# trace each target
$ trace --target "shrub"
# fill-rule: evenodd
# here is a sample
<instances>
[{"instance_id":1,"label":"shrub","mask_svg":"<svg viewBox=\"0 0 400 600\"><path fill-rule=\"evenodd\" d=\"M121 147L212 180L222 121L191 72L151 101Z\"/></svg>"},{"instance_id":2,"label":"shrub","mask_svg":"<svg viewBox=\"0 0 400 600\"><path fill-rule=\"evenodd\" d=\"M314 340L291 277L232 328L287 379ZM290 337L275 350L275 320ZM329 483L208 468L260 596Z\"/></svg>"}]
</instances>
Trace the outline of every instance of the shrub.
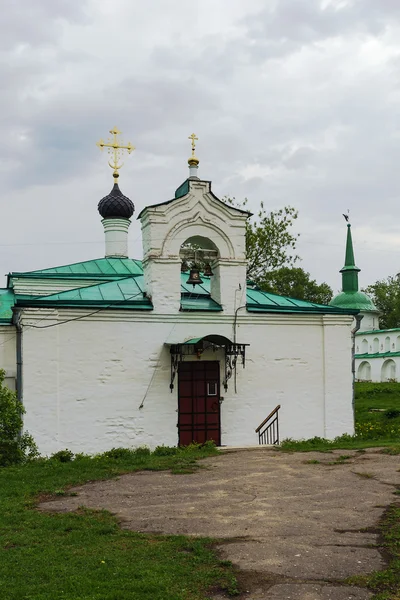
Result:
<instances>
[{"instance_id":1,"label":"shrub","mask_svg":"<svg viewBox=\"0 0 400 600\"><path fill-rule=\"evenodd\" d=\"M18 399L16 393L4 386L5 371L0 368L0 466L7 466L13 464L21 463L38 456L38 452L37 447L31 435L27 432L21 433L23 425L23 415L25 411L22 404Z\"/></svg>"},{"instance_id":2,"label":"shrub","mask_svg":"<svg viewBox=\"0 0 400 600\"><path fill-rule=\"evenodd\" d=\"M71 450L65 449L57 452L50 456L50 459L56 461L63 463L65 463L70 462L74 460L74 454Z\"/></svg>"},{"instance_id":3,"label":"shrub","mask_svg":"<svg viewBox=\"0 0 400 600\"><path fill-rule=\"evenodd\" d=\"M119 448L113 448L99 455L99 457L108 459L121 460L135 460L147 457L151 454L150 449L146 447L139 447L135 449L129 448L117 447Z\"/></svg>"},{"instance_id":4,"label":"shrub","mask_svg":"<svg viewBox=\"0 0 400 600\"><path fill-rule=\"evenodd\" d=\"M149 448L147 447L139 447L134 450L135 457L143 458L149 456L151 453Z\"/></svg>"},{"instance_id":5,"label":"shrub","mask_svg":"<svg viewBox=\"0 0 400 600\"><path fill-rule=\"evenodd\" d=\"M161 446L157 446L154 451L153 454L156 456L166 456L175 455L179 452L179 448L175 447Z\"/></svg>"},{"instance_id":6,"label":"shrub","mask_svg":"<svg viewBox=\"0 0 400 600\"><path fill-rule=\"evenodd\" d=\"M387 409L384 414L386 418L391 419L395 418L399 416L400 416L400 410L398 409Z\"/></svg>"}]
</instances>

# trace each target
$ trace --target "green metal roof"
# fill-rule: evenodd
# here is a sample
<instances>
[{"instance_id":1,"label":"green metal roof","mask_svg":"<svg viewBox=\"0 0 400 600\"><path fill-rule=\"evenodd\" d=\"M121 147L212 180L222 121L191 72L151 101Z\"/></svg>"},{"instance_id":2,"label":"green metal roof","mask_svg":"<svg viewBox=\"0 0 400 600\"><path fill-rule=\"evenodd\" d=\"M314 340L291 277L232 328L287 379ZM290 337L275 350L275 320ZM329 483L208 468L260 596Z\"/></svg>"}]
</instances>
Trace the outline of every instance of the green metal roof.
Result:
<instances>
[{"instance_id":1,"label":"green metal roof","mask_svg":"<svg viewBox=\"0 0 400 600\"><path fill-rule=\"evenodd\" d=\"M29 272L11 273L9 278L20 277L43 279L52 278L87 279L100 279L98 284L44 296L17 295L17 306L100 306L109 307L114 304L128 308L142 310L152 310L151 300L144 297L144 279L141 261L125 258L101 258L93 260ZM250 286L247 290L247 308L250 313L263 312L335 314L358 314L358 307L348 306L326 306L265 292ZM210 297L210 278L202 276L203 283L194 287L187 284L187 274L181 274L181 311L221 311L222 307ZM14 296L9 289L9 303L12 307Z\"/></svg>"},{"instance_id":2,"label":"green metal roof","mask_svg":"<svg viewBox=\"0 0 400 600\"><path fill-rule=\"evenodd\" d=\"M359 311L368 312L372 312L379 313L378 309L377 309L369 296L364 293L360 291L347 291L339 294L330 301L330 306L333 306L345 309L355 309Z\"/></svg>"},{"instance_id":3,"label":"green metal roof","mask_svg":"<svg viewBox=\"0 0 400 600\"><path fill-rule=\"evenodd\" d=\"M359 354L355 354L355 358L358 359L362 359L383 358L400 357L400 352L383 352L381 353L373 353L367 354L369 353Z\"/></svg>"},{"instance_id":4,"label":"green metal roof","mask_svg":"<svg viewBox=\"0 0 400 600\"><path fill-rule=\"evenodd\" d=\"M357 314L359 310L345 309L313 303L302 300L281 296L260 290L247 288L247 310L250 312L274 312L295 313L304 312L302 313L345 314Z\"/></svg>"},{"instance_id":5,"label":"green metal roof","mask_svg":"<svg viewBox=\"0 0 400 600\"><path fill-rule=\"evenodd\" d=\"M95 285L79 288L45 296L31 298L25 298L17 297L16 306L60 306L64 307L93 306L102 306L111 308L116 305L119 308L134 308L142 310L152 310L153 306L148 298L144 297L142 287L134 277L130 277Z\"/></svg>"},{"instance_id":6,"label":"green metal roof","mask_svg":"<svg viewBox=\"0 0 400 600\"><path fill-rule=\"evenodd\" d=\"M175 198L179 198L185 196L189 191L189 181L187 180L185 180L177 189L175 192Z\"/></svg>"},{"instance_id":7,"label":"green metal roof","mask_svg":"<svg viewBox=\"0 0 400 600\"><path fill-rule=\"evenodd\" d=\"M199 295L191 293L181 293L181 310L184 311L223 311L222 307L216 302L208 295Z\"/></svg>"},{"instance_id":8,"label":"green metal roof","mask_svg":"<svg viewBox=\"0 0 400 600\"><path fill-rule=\"evenodd\" d=\"M12 290L6 289L0 289L0 324L11 324L12 320L12 308L14 305L14 294Z\"/></svg>"},{"instance_id":9,"label":"green metal roof","mask_svg":"<svg viewBox=\"0 0 400 600\"><path fill-rule=\"evenodd\" d=\"M9 277L34 277L38 278L51 277L63 277L96 278L120 278L124 276L128 277L143 274L142 263L139 261L127 258L102 258L45 269L26 272L16 272L10 273Z\"/></svg>"},{"instance_id":10,"label":"green metal roof","mask_svg":"<svg viewBox=\"0 0 400 600\"><path fill-rule=\"evenodd\" d=\"M354 335L359 336L371 334L382 334L388 332L393 332L400 331L400 328L392 328L390 329L381 329L365 331L359 331Z\"/></svg>"}]
</instances>

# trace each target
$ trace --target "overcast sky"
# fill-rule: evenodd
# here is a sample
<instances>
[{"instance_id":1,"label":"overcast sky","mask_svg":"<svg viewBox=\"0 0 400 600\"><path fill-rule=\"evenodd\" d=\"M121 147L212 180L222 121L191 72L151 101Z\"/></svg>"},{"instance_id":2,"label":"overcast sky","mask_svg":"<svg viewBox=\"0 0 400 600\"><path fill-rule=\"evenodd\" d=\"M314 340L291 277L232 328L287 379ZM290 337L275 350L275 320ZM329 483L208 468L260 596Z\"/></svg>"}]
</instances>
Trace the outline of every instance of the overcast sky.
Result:
<instances>
[{"instance_id":1,"label":"overcast sky","mask_svg":"<svg viewBox=\"0 0 400 600\"><path fill-rule=\"evenodd\" d=\"M32 270L104 256L104 237L96 203L112 188L112 172L96 144L116 124L137 148L126 160L120 176L120 189L134 201L137 215L144 206L170 199L187 175L188 135L194 131L198 136L199 177L212 180L214 194L248 198L254 212L262 200L269 210L288 204L300 210L296 228L300 235L301 267L338 290L343 262L346 229L342 213L351 210L357 264L361 269L361 286L400 271L400 0L203 0L197 3L180 0L18 0L3 4L0 25L0 152L1 202L0 272ZM130 251L133 258L142 258L140 224L134 219L130 231Z\"/></svg>"}]
</instances>

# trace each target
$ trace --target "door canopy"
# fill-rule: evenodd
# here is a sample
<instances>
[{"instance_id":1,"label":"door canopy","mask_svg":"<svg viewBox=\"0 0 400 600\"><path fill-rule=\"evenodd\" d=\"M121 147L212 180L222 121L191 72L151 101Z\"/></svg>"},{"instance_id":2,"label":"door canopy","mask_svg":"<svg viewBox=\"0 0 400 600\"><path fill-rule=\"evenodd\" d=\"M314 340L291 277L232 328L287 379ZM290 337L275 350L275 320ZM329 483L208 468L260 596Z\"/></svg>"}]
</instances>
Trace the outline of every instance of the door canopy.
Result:
<instances>
[{"instance_id":1,"label":"door canopy","mask_svg":"<svg viewBox=\"0 0 400 600\"><path fill-rule=\"evenodd\" d=\"M202 353L209 348L215 352L221 349L224 351L225 375L223 383L226 392L228 388L228 381L232 376L233 371L236 370L237 360L240 359L244 369L245 366L245 353L246 347L250 344L240 344L232 341L224 336L213 334L198 338L193 338L181 343L175 344L166 344L170 346L171 362L171 378L170 387L171 393L174 388L174 380L180 364L187 356L196 356L200 361Z\"/></svg>"}]
</instances>

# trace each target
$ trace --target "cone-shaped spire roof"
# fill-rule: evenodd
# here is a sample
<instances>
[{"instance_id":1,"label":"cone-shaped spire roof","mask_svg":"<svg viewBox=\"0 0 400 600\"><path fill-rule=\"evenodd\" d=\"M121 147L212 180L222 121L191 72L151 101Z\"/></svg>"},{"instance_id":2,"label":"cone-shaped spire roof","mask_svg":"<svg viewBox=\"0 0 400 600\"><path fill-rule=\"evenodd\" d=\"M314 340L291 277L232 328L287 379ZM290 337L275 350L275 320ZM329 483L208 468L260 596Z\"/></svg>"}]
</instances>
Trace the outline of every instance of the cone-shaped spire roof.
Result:
<instances>
[{"instance_id":1,"label":"cone-shaped spire roof","mask_svg":"<svg viewBox=\"0 0 400 600\"><path fill-rule=\"evenodd\" d=\"M341 270L342 278L342 292L331 300L330 304L336 306L344 308L351 308L358 309L363 312L378 312L371 299L364 293L359 291L358 282L358 274L360 270L355 263L354 253L351 229L351 224L347 222L347 233L345 259L345 264Z\"/></svg>"},{"instance_id":2,"label":"cone-shaped spire roof","mask_svg":"<svg viewBox=\"0 0 400 600\"><path fill-rule=\"evenodd\" d=\"M347 225L347 238L346 242L345 265L341 270L342 276L342 292L358 292L358 274L360 270L355 264L355 262L353 246L351 230L351 225L349 222Z\"/></svg>"}]
</instances>

